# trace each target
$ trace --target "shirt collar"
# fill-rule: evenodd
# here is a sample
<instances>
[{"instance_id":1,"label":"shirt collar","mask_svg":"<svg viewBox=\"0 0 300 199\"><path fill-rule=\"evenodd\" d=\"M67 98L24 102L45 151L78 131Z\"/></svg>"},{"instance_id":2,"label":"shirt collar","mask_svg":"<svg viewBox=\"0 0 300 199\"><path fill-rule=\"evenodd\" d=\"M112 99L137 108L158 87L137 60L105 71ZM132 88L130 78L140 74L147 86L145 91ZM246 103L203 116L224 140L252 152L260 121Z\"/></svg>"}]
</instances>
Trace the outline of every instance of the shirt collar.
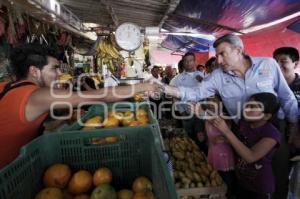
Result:
<instances>
[{"instance_id":1,"label":"shirt collar","mask_svg":"<svg viewBox=\"0 0 300 199\"><path fill-rule=\"evenodd\" d=\"M245 58L249 60L250 60L250 64L251 62L250 67L249 69L253 69L254 67L258 65L258 63L257 65L258 60L248 55L245 55ZM222 70L223 72L229 75L236 77L238 77L236 74L231 71L228 71Z\"/></svg>"},{"instance_id":2,"label":"shirt collar","mask_svg":"<svg viewBox=\"0 0 300 199\"><path fill-rule=\"evenodd\" d=\"M300 77L298 73L295 73L295 78L291 84L292 85L297 82L300 81Z\"/></svg>"}]
</instances>

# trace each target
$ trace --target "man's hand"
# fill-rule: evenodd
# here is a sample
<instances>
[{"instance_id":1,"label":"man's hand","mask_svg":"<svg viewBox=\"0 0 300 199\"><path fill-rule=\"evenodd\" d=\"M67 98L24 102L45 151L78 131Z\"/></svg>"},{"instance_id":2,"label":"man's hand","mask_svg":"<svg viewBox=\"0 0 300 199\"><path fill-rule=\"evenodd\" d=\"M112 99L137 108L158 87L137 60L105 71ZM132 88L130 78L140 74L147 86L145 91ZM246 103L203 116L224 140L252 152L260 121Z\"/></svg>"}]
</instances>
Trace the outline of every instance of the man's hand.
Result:
<instances>
[{"instance_id":1,"label":"man's hand","mask_svg":"<svg viewBox=\"0 0 300 199\"><path fill-rule=\"evenodd\" d=\"M145 83L140 84L140 88L141 87L143 91L157 92L161 93L159 92L162 92L163 87L162 84L158 83L160 82L154 81L148 80L150 81L143 82Z\"/></svg>"},{"instance_id":2,"label":"man's hand","mask_svg":"<svg viewBox=\"0 0 300 199\"><path fill-rule=\"evenodd\" d=\"M199 75L197 77L196 75L196 80L199 80L197 81L202 82L203 78Z\"/></svg>"}]
</instances>

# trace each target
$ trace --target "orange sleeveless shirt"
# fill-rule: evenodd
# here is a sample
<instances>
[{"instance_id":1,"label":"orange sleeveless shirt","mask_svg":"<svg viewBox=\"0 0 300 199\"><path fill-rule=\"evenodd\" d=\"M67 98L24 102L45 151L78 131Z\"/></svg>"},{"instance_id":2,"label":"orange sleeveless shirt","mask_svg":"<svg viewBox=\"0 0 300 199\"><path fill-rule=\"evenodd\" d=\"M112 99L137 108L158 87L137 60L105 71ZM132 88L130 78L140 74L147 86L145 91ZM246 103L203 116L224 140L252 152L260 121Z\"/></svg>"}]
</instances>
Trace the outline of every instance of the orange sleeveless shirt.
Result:
<instances>
[{"instance_id":1,"label":"orange sleeveless shirt","mask_svg":"<svg viewBox=\"0 0 300 199\"><path fill-rule=\"evenodd\" d=\"M33 85L24 85L26 86L21 86L8 91L0 101L0 168L2 168L6 165L14 160L18 155L20 151L20 148L35 138L39 135L39 130L41 125L46 118L48 113L43 114L33 121L32 122L28 122L25 117L25 108L29 98L32 93L40 87ZM0 93L3 89L7 83L0 83Z\"/></svg>"}]
</instances>

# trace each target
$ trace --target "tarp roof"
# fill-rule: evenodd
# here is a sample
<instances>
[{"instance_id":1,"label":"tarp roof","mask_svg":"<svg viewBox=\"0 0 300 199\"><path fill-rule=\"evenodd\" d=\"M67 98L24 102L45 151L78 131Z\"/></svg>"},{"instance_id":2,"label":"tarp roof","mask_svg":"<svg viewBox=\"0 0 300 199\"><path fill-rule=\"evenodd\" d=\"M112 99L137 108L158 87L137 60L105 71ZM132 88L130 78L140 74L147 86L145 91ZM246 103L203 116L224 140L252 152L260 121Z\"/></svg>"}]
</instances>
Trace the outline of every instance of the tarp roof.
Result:
<instances>
[{"instance_id":1,"label":"tarp roof","mask_svg":"<svg viewBox=\"0 0 300 199\"><path fill-rule=\"evenodd\" d=\"M300 11L300 0L225 0L213 0L215 1L207 0L181 0L174 13L170 15L163 25L163 28L171 32L184 32L213 34L217 37L230 32L239 32L244 29L274 21L290 15ZM188 39L182 36L168 36L161 46L171 49L175 51L179 48L183 49L187 40L193 43L198 39L190 37ZM186 50L208 51L213 48L205 47L202 45L192 45L191 48L188 44Z\"/></svg>"}]
</instances>

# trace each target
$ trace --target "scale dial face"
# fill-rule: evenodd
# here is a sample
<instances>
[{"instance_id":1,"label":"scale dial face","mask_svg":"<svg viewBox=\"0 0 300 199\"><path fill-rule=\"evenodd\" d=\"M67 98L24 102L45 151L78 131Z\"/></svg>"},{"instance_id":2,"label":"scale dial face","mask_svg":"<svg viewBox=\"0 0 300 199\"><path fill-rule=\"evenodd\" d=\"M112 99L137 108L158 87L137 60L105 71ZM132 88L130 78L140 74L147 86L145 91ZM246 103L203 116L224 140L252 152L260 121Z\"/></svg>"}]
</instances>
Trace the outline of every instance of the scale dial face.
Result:
<instances>
[{"instance_id":1,"label":"scale dial face","mask_svg":"<svg viewBox=\"0 0 300 199\"><path fill-rule=\"evenodd\" d=\"M140 47L142 42L141 39L141 34L140 27L132 23L122 23L117 29L115 33L116 42L120 48L129 52L134 51Z\"/></svg>"}]
</instances>

